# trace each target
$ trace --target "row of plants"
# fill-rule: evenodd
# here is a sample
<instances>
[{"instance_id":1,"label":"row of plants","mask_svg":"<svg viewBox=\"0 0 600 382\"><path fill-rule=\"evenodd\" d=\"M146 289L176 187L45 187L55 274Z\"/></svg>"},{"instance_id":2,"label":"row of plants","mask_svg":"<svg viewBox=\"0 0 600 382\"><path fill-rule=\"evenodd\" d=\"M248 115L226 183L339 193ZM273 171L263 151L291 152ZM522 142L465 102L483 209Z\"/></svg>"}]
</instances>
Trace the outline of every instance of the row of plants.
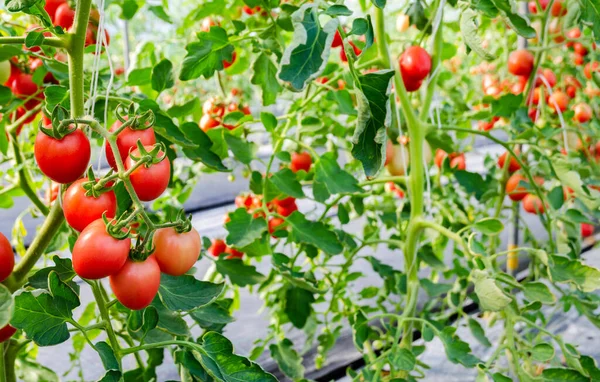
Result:
<instances>
[{"instance_id":1,"label":"row of plants","mask_svg":"<svg viewBox=\"0 0 600 382\"><path fill-rule=\"evenodd\" d=\"M523 14L512 1L415 0L399 5L384 0L330 1L228 0L181 4L181 9L124 0L96 9L90 0L64 1L8 0L0 28L0 126L7 134L0 134L0 206L10 209L25 196L30 202L14 223L11 237L0 236L0 381L61 379L57 372L37 362L39 347L72 342L65 378L134 381L160 379L156 369L164 362L174 363L170 370L186 381L272 381L277 379L256 362L266 356L276 361L282 376L305 381L307 370L325 366L342 332L351 330L355 346L365 359L365 368L347 371L354 381L401 381L427 378L429 366L420 357L434 338L440 339L449 361L469 368L479 381L595 380L600 373L595 360L545 327L555 312L574 310L596 326L600 272L581 258L582 241L593 233L600 206L598 123L600 11L592 0L532 0ZM194 227L183 206L189 197L222 173L247 179L248 186L224 218L225 237L202 237L203 227ZM260 297L269 316L267 335L256 339L251 353L238 356L232 347L238 333L226 331L240 306L243 287ZM126 36L106 32L107 15L138 28L166 31L165 40L139 41L130 53ZM486 156L481 170L469 169L477 138L503 147L500 157ZM455 333L465 322L479 344L495 349L486 359ZM90 376L80 356L86 348L97 353L106 373ZM535 214L546 236L541 238L520 211ZM44 219L35 232L27 232L23 220L27 215ZM499 237L515 229L521 238L505 247ZM483 313L478 317L468 315L463 307L475 301ZM166 46L175 42L186 50L182 58ZM293 330L303 330L306 341L292 343ZM303 357L313 347L318 352L313 365ZM379 277L361 289L355 286L374 273ZM383 261L382 252L397 253L397 261ZM81 300L83 288L92 291L93 301ZM515 278L520 263L527 268L526 276ZM501 327L501 336L491 339L488 331ZM123 55L135 58L126 71ZM258 147L267 140L269 155ZM93 165L105 157L108 166Z\"/></svg>"}]
</instances>

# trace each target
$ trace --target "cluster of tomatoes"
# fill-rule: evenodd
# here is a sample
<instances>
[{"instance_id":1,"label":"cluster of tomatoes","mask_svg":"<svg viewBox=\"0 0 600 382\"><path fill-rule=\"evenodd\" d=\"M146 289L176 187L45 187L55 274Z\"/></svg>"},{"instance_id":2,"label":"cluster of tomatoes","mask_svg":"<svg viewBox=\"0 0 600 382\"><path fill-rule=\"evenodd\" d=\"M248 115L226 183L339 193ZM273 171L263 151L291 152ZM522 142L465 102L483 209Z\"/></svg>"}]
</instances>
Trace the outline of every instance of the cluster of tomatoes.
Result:
<instances>
[{"instance_id":1,"label":"cluster of tomatoes","mask_svg":"<svg viewBox=\"0 0 600 382\"><path fill-rule=\"evenodd\" d=\"M72 8L67 0L47 0L44 7L54 25L62 27L66 31L71 31L74 22L75 10ZM100 17L99 13L97 9L91 9L89 20L85 38L85 45L86 47L97 43L98 26ZM106 38L106 44L108 45L110 41L110 37L107 31L104 31Z\"/></svg>"},{"instance_id":2,"label":"cluster of tomatoes","mask_svg":"<svg viewBox=\"0 0 600 382\"><path fill-rule=\"evenodd\" d=\"M33 79L33 73L43 65L41 59L37 58L30 59L27 63L19 63L15 57L10 62L10 74L7 80L3 85L9 88L14 96L23 101L22 105L17 107L16 111L13 113L12 118L15 121L23 117L27 112L35 109L44 99L43 87L35 83ZM23 121L17 132L19 132L23 124L31 123L36 117L38 113L33 113ZM56 81L50 72L44 77L44 82L49 83L56 83Z\"/></svg>"},{"instance_id":3,"label":"cluster of tomatoes","mask_svg":"<svg viewBox=\"0 0 600 382\"><path fill-rule=\"evenodd\" d=\"M224 123L224 118L228 113L237 112L241 112L245 115L249 115L252 114L248 105L241 106L234 98L228 103L225 102L218 97L211 97L204 102L203 107L203 114L199 122L200 128L205 132L211 129L216 128L221 126L229 130L235 129L238 126ZM235 97L238 93L237 89L233 89L236 91L232 91L232 95Z\"/></svg>"}]
</instances>

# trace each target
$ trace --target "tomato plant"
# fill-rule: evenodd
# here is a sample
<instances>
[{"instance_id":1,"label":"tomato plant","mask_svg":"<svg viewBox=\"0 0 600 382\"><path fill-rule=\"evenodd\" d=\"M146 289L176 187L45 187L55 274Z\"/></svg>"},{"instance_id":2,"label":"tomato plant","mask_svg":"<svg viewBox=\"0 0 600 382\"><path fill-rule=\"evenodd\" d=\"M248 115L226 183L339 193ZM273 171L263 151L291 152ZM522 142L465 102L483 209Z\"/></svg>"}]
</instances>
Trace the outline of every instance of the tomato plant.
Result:
<instances>
[{"instance_id":1,"label":"tomato plant","mask_svg":"<svg viewBox=\"0 0 600 382\"><path fill-rule=\"evenodd\" d=\"M6 2L0 12L0 128L0 207L7 212L0 239L0 381L69 379L141 381L178 378L187 381L305 381L337 360L350 337L364 367L352 358L340 368L354 381L410 381L429 378L437 365L428 364L428 353L443 348L449 362L465 366L465 380L526 381L595 380L600 370L593 357L563 338L549 323L558 311L578 315L598 326L600 271L582 252L593 241L600 212L600 52L600 14L593 0L494 1L366 1L229 0L205 2L106 2L50 0ZM227 330L248 303L244 297L261 301L260 329ZM41 348L51 346L68 355L65 370L39 361ZM207 214L193 204L216 195L228 207L216 206ZM80 363L96 356L101 373ZM480 344L467 343L464 329Z\"/></svg>"}]
</instances>

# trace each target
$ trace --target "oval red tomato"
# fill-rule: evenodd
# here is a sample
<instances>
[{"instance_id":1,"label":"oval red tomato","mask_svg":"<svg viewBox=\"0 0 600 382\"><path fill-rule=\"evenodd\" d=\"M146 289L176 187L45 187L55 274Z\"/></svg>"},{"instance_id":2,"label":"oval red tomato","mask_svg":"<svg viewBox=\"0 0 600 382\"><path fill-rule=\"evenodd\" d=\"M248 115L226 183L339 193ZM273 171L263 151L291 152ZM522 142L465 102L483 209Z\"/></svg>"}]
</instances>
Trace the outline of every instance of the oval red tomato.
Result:
<instances>
[{"instance_id":1,"label":"oval red tomato","mask_svg":"<svg viewBox=\"0 0 600 382\"><path fill-rule=\"evenodd\" d=\"M161 162L154 164L140 166L132 172L129 178L138 197L143 201L151 201L159 197L167 188L169 183L171 166L168 158L164 158ZM125 168L128 169L135 165L135 161L129 156L125 162ZM140 154L137 148L132 151L131 155L139 157ZM144 146L147 151L152 150L152 146ZM158 156L166 155L161 151Z\"/></svg>"},{"instance_id":2,"label":"oval red tomato","mask_svg":"<svg viewBox=\"0 0 600 382\"><path fill-rule=\"evenodd\" d=\"M44 7L44 8L47 12L49 15L51 20L54 21L56 11L59 6L66 3L66 0L46 0Z\"/></svg>"},{"instance_id":3,"label":"oval red tomato","mask_svg":"<svg viewBox=\"0 0 600 382\"><path fill-rule=\"evenodd\" d=\"M86 196L86 191L82 185L89 180L86 178L78 180L71 184L65 193L63 199L63 206L64 214L68 224L76 230L81 232L92 222L102 218L105 212L107 218L114 218L117 204L115 195L112 190L103 193L96 198L92 196Z\"/></svg>"},{"instance_id":4,"label":"oval red tomato","mask_svg":"<svg viewBox=\"0 0 600 382\"><path fill-rule=\"evenodd\" d=\"M581 234L583 238L589 237L589 236L593 235L594 231L594 226L591 224L585 223L581 223Z\"/></svg>"},{"instance_id":5,"label":"oval red tomato","mask_svg":"<svg viewBox=\"0 0 600 382\"><path fill-rule=\"evenodd\" d=\"M120 240L109 235L106 230L106 225L102 219L98 219L87 226L82 232L76 241L72 253L73 269L81 278L90 279L100 279L112 275L121 269L127 260L130 251L131 239L127 238Z\"/></svg>"},{"instance_id":6,"label":"oval red tomato","mask_svg":"<svg viewBox=\"0 0 600 382\"><path fill-rule=\"evenodd\" d=\"M272 234L277 230L282 229L285 223L285 220L281 218L275 217L274 217L269 220L268 225L268 229L271 234Z\"/></svg>"},{"instance_id":7,"label":"oval red tomato","mask_svg":"<svg viewBox=\"0 0 600 382\"><path fill-rule=\"evenodd\" d=\"M218 127L220 124L220 122L209 114L204 114L201 118L199 124L200 128L205 132L211 129Z\"/></svg>"},{"instance_id":8,"label":"oval red tomato","mask_svg":"<svg viewBox=\"0 0 600 382\"><path fill-rule=\"evenodd\" d=\"M34 150L34 154L41 171L48 177L58 183L64 184L73 182L82 176L88 165L91 154L91 149L89 140L80 129L77 129L59 140L51 137L39 130L35 141Z\"/></svg>"},{"instance_id":9,"label":"oval red tomato","mask_svg":"<svg viewBox=\"0 0 600 382\"><path fill-rule=\"evenodd\" d=\"M172 227L158 229L153 236L154 250L153 254L162 272L174 276L179 276L184 274L191 269L198 259L201 248L201 239L199 234L193 227L190 232L179 233Z\"/></svg>"},{"instance_id":10,"label":"oval red tomato","mask_svg":"<svg viewBox=\"0 0 600 382\"><path fill-rule=\"evenodd\" d=\"M531 194L527 194L523 199L522 204L523 202L523 208L526 212L536 214L544 214L545 208L541 200L537 195Z\"/></svg>"},{"instance_id":11,"label":"oval red tomato","mask_svg":"<svg viewBox=\"0 0 600 382\"><path fill-rule=\"evenodd\" d=\"M567 108L570 100L568 96L568 95L561 91L556 91L549 97L548 102L549 106L555 110L557 112L559 111L564 112Z\"/></svg>"},{"instance_id":12,"label":"oval red tomato","mask_svg":"<svg viewBox=\"0 0 600 382\"><path fill-rule=\"evenodd\" d=\"M212 256L217 257L221 254L226 252L227 247L226 242L220 239L213 239L211 246L208 249L208 254L209 252Z\"/></svg>"},{"instance_id":13,"label":"oval red tomato","mask_svg":"<svg viewBox=\"0 0 600 382\"><path fill-rule=\"evenodd\" d=\"M59 5L56 9L54 19L54 24L61 27L67 31L73 24L75 15L75 11L70 8L69 4L66 2Z\"/></svg>"},{"instance_id":14,"label":"oval red tomato","mask_svg":"<svg viewBox=\"0 0 600 382\"><path fill-rule=\"evenodd\" d=\"M592 108L586 103L580 103L576 105L575 105L573 109L574 111L574 120L580 123L584 123L587 122L592 119L593 113Z\"/></svg>"},{"instance_id":15,"label":"oval red tomato","mask_svg":"<svg viewBox=\"0 0 600 382\"><path fill-rule=\"evenodd\" d=\"M126 307L133 310L139 310L148 306L157 294L160 284L160 268L155 258L152 255L143 261L135 261L128 259L125 264L117 273L113 274L109 277L111 288L118 301Z\"/></svg>"},{"instance_id":16,"label":"oval red tomato","mask_svg":"<svg viewBox=\"0 0 600 382\"><path fill-rule=\"evenodd\" d=\"M15 263L15 259L11 244L7 238L0 232L0 282L4 281L12 273Z\"/></svg>"},{"instance_id":17,"label":"oval red tomato","mask_svg":"<svg viewBox=\"0 0 600 382\"><path fill-rule=\"evenodd\" d=\"M521 167L516 159L511 155L510 158L508 168L509 173L513 173L519 170ZM509 154L508 152L504 152L498 159L498 168L503 169L505 165L506 160Z\"/></svg>"},{"instance_id":18,"label":"oval red tomato","mask_svg":"<svg viewBox=\"0 0 600 382\"><path fill-rule=\"evenodd\" d=\"M400 68L403 79L405 83L408 82L414 83L424 79L429 73L431 69L431 57L427 51L419 46L411 46L403 52L399 59Z\"/></svg>"},{"instance_id":19,"label":"oval red tomato","mask_svg":"<svg viewBox=\"0 0 600 382\"><path fill-rule=\"evenodd\" d=\"M117 136L116 142L122 162L125 162L131 150L137 148L137 141L140 140L143 146L150 146L156 144L156 139L154 131L151 127L143 130L134 130L129 127L125 127ZM115 171L117 171L117 167L114 155L110 145L106 144L105 153L106 151L106 157L109 164ZM120 128L124 124L118 120L113 123L110 129L111 132Z\"/></svg>"},{"instance_id":20,"label":"oval red tomato","mask_svg":"<svg viewBox=\"0 0 600 382\"><path fill-rule=\"evenodd\" d=\"M17 329L11 326L11 325L7 325L0 329L0 343L4 342L8 340L16 333Z\"/></svg>"},{"instance_id":21,"label":"oval red tomato","mask_svg":"<svg viewBox=\"0 0 600 382\"><path fill-rule=\"evenodd\" d=\"M312 164L312 158L308 152L296 153L295 151L291 156L291 161L290 168L294 173L303 170L308 173Z\"/></svg>"},{"instance_id":22,"label":"oval red tomato","mask_svg":"<svg viewBox=\"0 0 600 382\"><path fill-rule=\"evenodd\" d=\"M529 76L533 70L534 60L534 55L530 52L526 50L522 49L521 50L517 50L510 53L508 61L508 68L509 72L515 75L522 76Z\"/></svg>"},{"instance_id":23,"label":"oval red tomato","mask_svg":"<svg viewBox=\"0 0 600 382\"><path fill-rule=\"evenodd\" d=\"M507 180L506 187L506 192L510 199L514 201L519 201L523 199L527 195L527 191L525 187L518 185L522 181L527 183L526 178L519 174L514 174Z\"/></svg>"}]
</instances>

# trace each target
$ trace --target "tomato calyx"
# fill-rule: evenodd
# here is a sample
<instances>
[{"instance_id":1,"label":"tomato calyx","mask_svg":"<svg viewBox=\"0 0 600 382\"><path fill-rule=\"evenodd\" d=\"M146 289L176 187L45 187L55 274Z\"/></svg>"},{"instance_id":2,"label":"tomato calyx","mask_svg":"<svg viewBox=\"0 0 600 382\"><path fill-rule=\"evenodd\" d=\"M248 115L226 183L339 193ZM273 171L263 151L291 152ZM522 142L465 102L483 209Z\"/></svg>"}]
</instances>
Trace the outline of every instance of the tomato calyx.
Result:
<instances>
[{"instance_id":1,"label":"tomato calyx","mask_svg":"<svg viewBox=\"0 0 600 382\"><path fill-rule=\"evenodd\" d=\"M148 110L138 115L138 109L137 111L133 102L127 107L121 104L118 105L115 111L117 119L123 124L113 131L110 132L115 136L116 136L125 129L128 128L132 130L145 130L154 126L155 120L155 116L152 110Z\"/></svg>"},{"instance_id":2,"label":"tomato calyx","mask_svg":"<svg viewBox=\"0 0 600 382\"><path fill-rule=\"evenodd\" d=\"M108 218L104 212L101 218L104 222L106 228L106 232L112 237L118 240L123 240L129 237L131 231L131 227L128 227L130 222L137 216L139 210L134 210L130 215L126 217L127 212L123 213L119 218Z\"/></svg>"},{"instance_id":3,"label":"tomato calyx","mask_svg":"<svg viewBox=\"0 0 600 382\"><path fill-rule=\"evenodd\" d=\"M139 139L137 143L137 148L139 152L139 156L132 151L129 156L134 162L135 160L135 165L130 167L125 175L126 176L130 174L134 171L139 167L144 166L147 168L151 167L153 164L157 164L161 162L167 158L166 154L166 148L163 142L156 143L149 151L145 148L149 146L144 146Z\"/></svg>"},{"instance_id":4,"label":"tomato calyx","mask_svg":"<svg viewBox=\"0 0 600 382\"><path fill-rule=\"evenodd\" d=\"M101 195L114 189L114 181L118 175L113 173L113 169L110 169L106 176L100 179L96 178L94 174L92 166L89 166L87 173L87 181L82 184L86 196L91 197L97 198Z\"/></svg>"},{"instance_id":5,"label":"tomato calyx","mask_svg":"<svg viewBox=\"0 0 600 382\"><path fill-rule=\"evenodd\" d=\"M56 124L52 124L51 128L43 127L43 121L40 121L39 130L46 135L57 140L62 140L66 136L72 133L77 130L77 125L73 124L68 124L62 123Z\"/></svg>"}]
</instances>

